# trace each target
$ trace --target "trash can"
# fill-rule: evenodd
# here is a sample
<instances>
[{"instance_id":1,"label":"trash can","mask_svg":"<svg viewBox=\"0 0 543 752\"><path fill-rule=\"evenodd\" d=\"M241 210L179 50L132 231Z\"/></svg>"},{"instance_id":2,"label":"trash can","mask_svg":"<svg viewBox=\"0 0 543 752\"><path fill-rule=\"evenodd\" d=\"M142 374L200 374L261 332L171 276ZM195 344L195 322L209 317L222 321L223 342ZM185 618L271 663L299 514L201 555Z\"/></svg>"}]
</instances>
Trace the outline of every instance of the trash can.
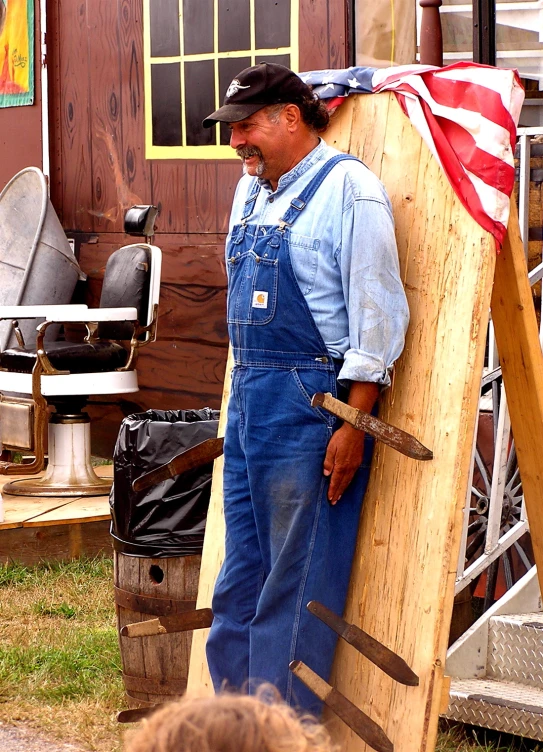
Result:
<instances>
[{"instance_id":1,"label":"trash can","mask_svg":"<svg viewBox=\"0 0 543 752\"><path fill-rule=\"evenodd\" d=\"M169 461L180 452L217 435L219 412L205 408L200 410L162 411L152 410L127 417L122 423L114 452L114 479L110 499L115 568L114 575L116 610L124 682L129 707L139 707L164 702L183 695L186 687L192 632L181 632L131 638L120 634L125 625L195 609L205 525L211 485L212 463L193 470L140 492L133 492L132 482L141 475Z\"/></svg>"}]
</instances>

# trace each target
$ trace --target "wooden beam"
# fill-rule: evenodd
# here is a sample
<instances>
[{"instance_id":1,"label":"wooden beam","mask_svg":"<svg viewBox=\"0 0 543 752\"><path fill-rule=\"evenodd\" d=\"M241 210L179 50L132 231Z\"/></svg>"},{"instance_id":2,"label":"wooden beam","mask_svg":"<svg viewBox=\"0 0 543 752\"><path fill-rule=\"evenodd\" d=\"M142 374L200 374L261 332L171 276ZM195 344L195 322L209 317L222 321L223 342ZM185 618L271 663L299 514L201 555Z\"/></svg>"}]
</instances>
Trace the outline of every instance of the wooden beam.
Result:
<instances>
[{"instance_id":1,"label":"wooden beam","mask_svg":"<svg viewBox=\"0 0 543 752\"><path fill-rule=\"evenodd\" d=\"M519 228L516 204L512 199L510 220L503 248L496 261L495 276L491 305L491 310L516 449L532 542L540 587L543 593L543 464L541 458L541 448L543 444L543 357L523 245Z\"/></svg>"}]
</instances>

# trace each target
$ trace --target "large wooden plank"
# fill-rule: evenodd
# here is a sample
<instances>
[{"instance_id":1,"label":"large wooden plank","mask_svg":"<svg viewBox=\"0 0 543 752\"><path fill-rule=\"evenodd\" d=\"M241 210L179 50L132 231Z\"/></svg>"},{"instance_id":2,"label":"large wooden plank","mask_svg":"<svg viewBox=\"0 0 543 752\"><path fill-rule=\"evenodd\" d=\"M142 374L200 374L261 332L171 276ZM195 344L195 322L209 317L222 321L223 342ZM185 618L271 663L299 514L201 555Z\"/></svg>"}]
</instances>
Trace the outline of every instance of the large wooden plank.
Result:
<instances>
[{"instance_id":1,"label":"large wooden plank","mask_svg":"<svg viewBox=\"0 0 543 752\"><path fill-rule=\"evenodd\" d=\"M543 516L541 512L543 500L543 466L541 460L541 447L543 443L543 359L531 289L528 279L525 255L518 225L516 204L512 199L510 222L502 251L497 260L491 310L511 421L534 554L540 587L543 593Z\"/></svg>"},{"instance_id":2,"label":"large wooden plank","mask_svg":"<svg viewBox=\"0 0 543 752\"><path fill-rule=\"evenodd\" d=\"M416 463L378 444L363 513L346 616L408 660L422 680L418 689L397 686L360 656L340 644L332 677L336 686L383 725L389 737L405 752L434 749L450 615L452 610L455 569L477 407L495 255L493 239L470 218L456 198L442 171L409 123L398 138L398 120L408 123L392 97L385 122L377 116L378 129L385 128L385 146L379 174L391 196L396 223L401 267L412 316L404 353L395 370L393 388L385 393L381 408L383 418L416 435L435 452L432 463ZM366 749L345 726L337 726L337 738L344 750ZM354 107L365 107L363 98L352 101ZM420 147L420 159L410 161Z\"/></svg>"},{"instance_id":3,"label":"large wooden plank","mask_svg":"<svg viewBox=\"0 0 543 752\"><path fill-rule=\"evenodd\" d=\"M494 242L465 212L433 157L390 94L354 97L348 100L325 137L339 148L350 149L373 167L387 188L393 205L402 274L412 315L405 350L396 366L392 388L383 393L380 410L384 419L413 434L435 452L431 463L418 463L378 444L363 512L346 616L404 657L422 679L419 688L400 687L344 643L338 646L332 682L381 725L399 750L410 752L434 749L462 516L468 480L471 444L476 416L495 257ZM199 607L209 606L212 587L223 552L220 500L215 497L208 524L200 582ZM195 640L189 684L192 690L209 689L203 650ZM367 747L339 721L330 720L336 741L345 752L364 751ZM361 136L360 127L370 132ZM217 496L219 480L214 478Z\"/></svg>"},{"instance_id":4,"label":"large wooden plank","mask_svg":"<svg viewBox=\"0 0 543 752\"><path fill-rule=\"evenodd\" d=\"M211 607L214 583L223 561L225 528L222 502L223 496L223 477L224 457L220 456L214 463L210 501L208 513L198 588L197 608ZM194 631L191 651L187 689L188 693L195 692L203 694L212 694L213 690L205 653L205 644L209 630ZM227 362L218 432L218 436L224 436L226 424L228 403L230 392L230 375L233 364L233 358L230 350Z\"/></svg>"}]
</instances>

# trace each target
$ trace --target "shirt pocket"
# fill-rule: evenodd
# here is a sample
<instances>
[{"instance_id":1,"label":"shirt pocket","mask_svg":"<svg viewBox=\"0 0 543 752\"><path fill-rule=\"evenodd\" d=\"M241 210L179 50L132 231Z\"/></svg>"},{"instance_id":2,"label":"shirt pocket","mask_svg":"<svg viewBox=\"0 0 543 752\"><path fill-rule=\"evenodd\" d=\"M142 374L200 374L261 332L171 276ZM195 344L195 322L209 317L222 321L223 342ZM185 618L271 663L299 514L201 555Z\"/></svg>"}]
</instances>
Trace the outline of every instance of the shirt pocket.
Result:
<instances>
[{"instance_id":1,"label":"shirt pocket","mask_svg":"<svg viewBox=\"0 0 543 752\"><path fill-rule=\"evenodd\" d=\"M304 295L308 295L314 288L318 265L318 251L321 240L305 236L291 233L289 240L289 249L291 262L294 273L300 289Z\"/></svg>"}]
</instances>

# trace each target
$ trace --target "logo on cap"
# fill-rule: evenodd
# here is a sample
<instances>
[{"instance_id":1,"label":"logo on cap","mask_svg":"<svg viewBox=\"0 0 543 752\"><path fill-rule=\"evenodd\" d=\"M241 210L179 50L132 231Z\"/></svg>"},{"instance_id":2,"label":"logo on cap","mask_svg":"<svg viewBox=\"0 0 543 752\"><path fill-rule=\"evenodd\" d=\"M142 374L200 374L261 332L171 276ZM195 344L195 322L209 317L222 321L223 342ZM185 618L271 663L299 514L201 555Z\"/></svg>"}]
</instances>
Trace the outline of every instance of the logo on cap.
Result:
<instances>
[{"instance_id":1,"label":"logo on cap","mask_svg":"<svg viewBox=\"0 0 543 752\"><path fill-rule=\"evenodd\" d=\"M239 90L244 89L250 88L250 85L244 86L241 85L238 79L233 79L226 92L226 98L229 98L237 94Z\"/></svg>"}]
</instances>

